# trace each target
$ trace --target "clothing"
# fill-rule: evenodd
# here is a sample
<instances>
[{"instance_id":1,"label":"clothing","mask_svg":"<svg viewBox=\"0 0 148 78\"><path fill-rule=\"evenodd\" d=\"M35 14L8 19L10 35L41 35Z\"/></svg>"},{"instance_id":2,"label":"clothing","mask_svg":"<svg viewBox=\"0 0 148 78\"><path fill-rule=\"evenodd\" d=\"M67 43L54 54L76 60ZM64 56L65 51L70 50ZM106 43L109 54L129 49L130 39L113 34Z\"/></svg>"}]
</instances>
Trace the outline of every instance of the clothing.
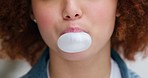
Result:
<instances>
[{"instance_id":1,"label":"clothing","mask_svg":"<svg viewBox=\"0 0 148 78\"><path fill-rule=\"evenodd\" d=\"M50 60L49 53L49 49L47 48L43 53L41 57L40 57L38 61L27 74L20 78L48 78L47 69L47 65L49 58ZM111 57L117 64L120 70L121 76L123 78L140 78L138 75L128 69L125 63L118 54L115 50L111 49Z\"/></svg>"},{"instance_id":2,"label":"clothing","mask_svg":"<svg viewBox=\"0 0 148 78\"><path fill-rule=\"evenodd\" d=\"M120 69L117 63L112 59L111 60L111 69L110 78L122 78L121 75Z\"/></svg>"}]
</instances>

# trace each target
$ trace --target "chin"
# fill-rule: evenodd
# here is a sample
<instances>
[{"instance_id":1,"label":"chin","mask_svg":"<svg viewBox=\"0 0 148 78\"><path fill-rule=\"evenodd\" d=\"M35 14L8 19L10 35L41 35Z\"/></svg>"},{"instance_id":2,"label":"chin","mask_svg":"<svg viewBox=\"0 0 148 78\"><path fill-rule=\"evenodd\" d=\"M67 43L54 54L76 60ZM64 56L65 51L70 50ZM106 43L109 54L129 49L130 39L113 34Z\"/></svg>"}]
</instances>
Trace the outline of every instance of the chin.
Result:
<instances>
[{"instance_id":1,"label":"chin","mask_svg":"<svg viewBox=\"0 0 148 78\"><path fill-rule=\"evenodd\" d=\"M82 61L87 59L91 56L90 55L87 51L82 51L84 52L72 53L61 52L62 57L66 60L71 61Z\"/></svg>"}]
</instances>

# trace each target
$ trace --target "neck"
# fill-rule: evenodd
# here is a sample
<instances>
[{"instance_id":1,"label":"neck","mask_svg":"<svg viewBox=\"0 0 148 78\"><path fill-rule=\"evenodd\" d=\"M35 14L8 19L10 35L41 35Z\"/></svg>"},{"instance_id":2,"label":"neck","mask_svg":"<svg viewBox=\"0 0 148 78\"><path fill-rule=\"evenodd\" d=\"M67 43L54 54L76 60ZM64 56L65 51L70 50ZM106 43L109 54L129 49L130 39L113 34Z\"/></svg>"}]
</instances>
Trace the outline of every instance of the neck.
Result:
<instances>
[{"instance_id":1,"label":"neck","mask_svg":"<svg viewBox=\"0 0 148 78\"><path fill-rule=\"evenodd\" d=\"M103 50L99 52L95 55L94 56L84 60L78 61L70 61L62 59L58 57L54 56L54 54L51 55L49 67L50 74L50 78L109 78L110 76L111 65L110 62L110 49L105 49L107 50Z\"/></svg>"}]
</instances>

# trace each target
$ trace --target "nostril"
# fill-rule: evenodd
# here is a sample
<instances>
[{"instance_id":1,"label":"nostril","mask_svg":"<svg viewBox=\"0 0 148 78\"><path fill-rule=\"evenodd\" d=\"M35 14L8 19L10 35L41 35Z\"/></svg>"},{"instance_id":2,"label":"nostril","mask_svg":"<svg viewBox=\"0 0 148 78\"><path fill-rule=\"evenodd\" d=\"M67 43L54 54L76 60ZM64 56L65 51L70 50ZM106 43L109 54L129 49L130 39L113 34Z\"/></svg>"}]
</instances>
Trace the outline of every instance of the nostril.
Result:
<instances>
[{"instance_id":1,"label":"nostril","mask_svg":"<svg viewBox=\"0 0 148 78\"><path fill-rule=\"evenodd\" d=\"M76 14L75 17L78 17L79 15L80 14Z\"/></svg>"},{"instance_id":2,"label":"nostril","mask_svg":"<svg viewBox=\"0 0 148 78\"><path fill-rule=\"evenodd\" d=\"M66 18L72 18L70 16L66 16Z\"/></svg>"},{"instance_id":3,"label":"nostril","mask_svg":"<svg viewBox=\"0 0 148 78\"><path fill-rule=\"evenodd\" d=\"M73 20L77 19L81 17L80 14L76 13L77 14L65 15L64 14L64 19L67 20Z\"/></svg>"}]
</instances>

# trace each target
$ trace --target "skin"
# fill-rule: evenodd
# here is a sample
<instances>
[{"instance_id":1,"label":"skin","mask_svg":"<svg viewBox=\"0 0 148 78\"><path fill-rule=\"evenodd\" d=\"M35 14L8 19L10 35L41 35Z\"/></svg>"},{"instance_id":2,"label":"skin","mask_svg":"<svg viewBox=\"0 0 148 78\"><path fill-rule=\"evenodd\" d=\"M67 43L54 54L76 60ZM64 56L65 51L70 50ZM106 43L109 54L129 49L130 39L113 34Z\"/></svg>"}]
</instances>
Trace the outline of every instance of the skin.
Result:
<instances>
[{"instance_id":1,"label":"skin","mask_svg":"<svg viewBox=\"0 0 148 78\"><path fill-rule=\"evenodd\" d=\"M110 74L110 39L114 29L115 19L116 15L117 15L116 11L117 5L117 0L32 0L33 18L35 19L43 39L44 39L45 43L50 47L50 60L49 69L51 78L109 78ZM77 27L82 29L89 33L92 38L92 43L91 47L83 52L77 53L65 53L60 50L57 46L57 41L60 36L66 29L70 28L72 27Z\"/></svg>"}]
</instances>

